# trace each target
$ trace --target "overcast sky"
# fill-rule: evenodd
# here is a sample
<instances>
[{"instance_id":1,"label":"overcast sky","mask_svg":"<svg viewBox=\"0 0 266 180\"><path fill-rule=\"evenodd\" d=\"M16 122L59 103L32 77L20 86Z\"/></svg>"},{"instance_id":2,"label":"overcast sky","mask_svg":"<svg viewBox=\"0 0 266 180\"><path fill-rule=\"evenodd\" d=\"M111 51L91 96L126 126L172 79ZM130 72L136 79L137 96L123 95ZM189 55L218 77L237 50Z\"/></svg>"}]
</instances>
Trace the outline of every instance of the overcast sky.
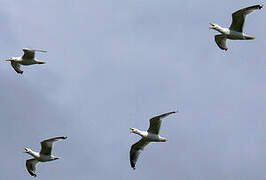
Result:
<instances>
[{"instance_id":1,"label":"overcast sky","mask_svg":"<svg viewBox=\"0 0 266 180\"><path fill-rule=\"evenodd\" d=\"M228 51L224 52L218 48L214 41L215 32L208 29L210 21L226 27L230 25L232 12L243 7L260 3L260 1L249 0L245 1L235 0L214 1L210 0L195 1L161 0L83 0L79 1L67 0L62 1L48 0L1 0L0 5L1 48L0 75L0 111L1 117L0 136L2 143L0 150L2 154L0 169L0 180L23 180L32 179L25 167L25 160L31 157L27 154L22 153L25 146L39 152L41 140L55 136L68 136L68 139L56 143L53 154L61 158L56 161L37 164L37 179L42 180L85 180L89 179L102 180L110 179L115 180L156 180L169 179L194 180L266 180L266 175L266 110L266 64L265 56L266 38L265 34L266 20L265 8L248 16L244 30L247 34L255 36L255 41L227 41ZM145 131L149 125L149 117L177 109L181 112L164 119L160 133L170 141L163 143L150 143L140 156L135 171L129 166L129 147L139 139L137 135L128 133L131 126ZM23 75L17 74L5 59L9 57L22 55L22 48L46 49L48 53L37 53L36 58L48 61L46 65L23 66Z\"/></svg>"}]
</instances>

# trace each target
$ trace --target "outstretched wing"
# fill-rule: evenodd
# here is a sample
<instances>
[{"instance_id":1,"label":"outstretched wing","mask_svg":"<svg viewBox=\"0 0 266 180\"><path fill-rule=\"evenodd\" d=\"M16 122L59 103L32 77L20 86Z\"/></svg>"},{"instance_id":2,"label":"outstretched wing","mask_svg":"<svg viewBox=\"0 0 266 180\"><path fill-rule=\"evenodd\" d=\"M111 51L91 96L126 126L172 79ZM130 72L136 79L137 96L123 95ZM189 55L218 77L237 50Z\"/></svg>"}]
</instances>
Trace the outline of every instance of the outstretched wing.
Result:
<instances>
[{"instance_id":1,"label":"outstretched wing","mask_svg":"<svg viewBox=\"0 0 266 180\"><path fill-rule=\"evenodd\" d=\"M159 134L161 123L161 119L173 113L176 113L176 111L172 111L172 112L165 113L154 117L150 119L150 125L148 131L149 133L158 134Z\"/></svg>"},{"instance_id":2,"label":"outstretched wing","mask_svg":"<svg viewBox=\"0 0 266 180\"><path fill-rule=\"evenodd\" d=\"M219 48L223 50L227 51L228 47L227 49L226 42L226 37L224 35L220 34L219 35L215 35L215 41Z\"/></svg>"},{"instance_id":3,"label":"outstretched wing","mask_svg":"<svg viewBox=\"0 0 266 180\"><path fill-rule=\"evenodd\" d=\"M65 139L68 137L62 136L60 137L56 137L48 139L45 140L41 142L41 149L40 154L49 155L51 155L52 147L54 142L59 140L60 139Z\"/></svg>"},{"instance_id":4,"label":"outstretched wing","mask_svg":"<svg viewBox=\"0 0 266 180\"><path fill-rule=\"evenodd\" d=\"M244 31L243 30L243 28L245 20L246 15L247 15L253 11L253 10L260 9L264 6L262 5L253 5L255 6L251 6L249 7L243 8L237 11L232 14L232 23L229 29L232 30L240 32Z\"/></svg>"},{"instance_id":5,"label":"outstretched wing","mask_svg":"<svg viewBox=\"0 0 266 180\"><path fill-rule=\"evenodd\" d=\"M149 142L147 141L143 138L131 146L130 153L130 164L133 169L135 169L135 166L138 159L140 153Z\"/></svg>"},{"instance_id":6,"label":"outstretched wing","mask_svg":"<svg viewBox=\"0 0 266 180\"><path fill-rule=\"evenodd\" d=\"M11 64L13 68L17 73L22 74L23 74L23 72L20 68L20 66L17 62L11 61Z\"/></svg>"},{"instance_id":7,"label":"outstretched wing","mask_svg":"<svg viewBox=\"0 0 266 180\"><path fill-rule=\"evenodd\" d=\"M27 170L31 176L32 176L36 177L37 175L35 173L36 169L36 165L38 162L38 160L34 159L28 159L26 162L26 166Z\"/></svg>"},{"instance_id":8,"label":"outstretched wing","mask_svg":"<svg viewBox=\"0 0 266 180\"><path fill-rule=\"evenodd\" d=\"M35 52L48 52L43 50L38 50L25 48L23 49L24 55L21 57L24 59L34 59L35 55Z\"/></svg>"},{"instance_id":9,"label":"outstretched wing","mask_svg":"<svg viewBox=\"0 0 266 180\"><path fill-rule=\"evenodd\" d=\"M23 54L22 58L25 59L34 59L35 55L35 51L31 49L23 49L24 54Z\"/></svg>"}]
</instances>

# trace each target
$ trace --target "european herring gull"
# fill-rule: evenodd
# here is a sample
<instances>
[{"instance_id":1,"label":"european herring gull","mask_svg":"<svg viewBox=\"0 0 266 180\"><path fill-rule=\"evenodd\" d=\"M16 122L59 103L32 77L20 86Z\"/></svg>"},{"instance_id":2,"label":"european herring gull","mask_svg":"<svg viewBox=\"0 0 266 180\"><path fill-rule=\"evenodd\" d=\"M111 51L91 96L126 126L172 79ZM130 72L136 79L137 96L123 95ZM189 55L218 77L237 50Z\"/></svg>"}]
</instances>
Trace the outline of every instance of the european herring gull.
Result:
<instances>
[{"instance_id":1,"label":"european herring gull","mask_svg":"<svg viewBox=\"0 0 266 180\"><path fill-rule=\"evenodd\" d=\"M59 137L56 137L48 139L45 140L41 142L41 150L40 152L36 152L26 147L24 152L29 154L34 158L26 160L26 167L31 176L32 176L36 177L37 175L35 174L36 168L36 164L39 162L44 162L51 161L59 159L59 158L52 155L51 156L52 147L54 142L60 139L65 139L68 137L63 136Z\"/></svg>"},{"instance_id":2,"label":"european herring gull","mask_svg":"<svg viewBox=\"0 0 266 180\"><path fill-rule=\"evenodd\" d=\"M35 59L35 52L46 52L48 51L40 50L36 50L24 48L23 50L24 54L20 57L14 57L6 59L6 61L10 61L13 68L17 73L21 74L24 72L20 69L20 65L28 65L39 64L43 64L47 62Z\"/></svg>"},{"instance_id":3,"label":"european herring gull","mask_svg":"<svg viewBox=\"0 0 266 180\"><path fill-rule=\"evenodd\" d=\"M228 28L224 28L218 25L213 23L208 23L211 25L210 29L213 29L221 33L222 34L215 35L215 41L220 49L225 50L225 51L228 49L226 45L226 39L237 40L248 40L255 39L255 37L243 33L243 28L245 20L246 15L247 15L253 11L253 10L260 9L264 6L262 5L253 5L255 6L251 6L244 8L240 9L232 14L232 22L230 27Z\"/></svg>"},{"instance_id":4,"label":"european herring gull","mask_svg":"<svg viewBox=\"0 0 266 180\"><path fill-rule=\"evenodd\" d=\"M142 137L139 141L132 145L130 151L130 164L133 169L135 169L135 166L140 153L144 148L145 146L151 142L165 142L168 140L165 138L160 136L159 133L162 120L162 118L163 118L169 115L177 112L178 111L173 111L171 112L165 113L154 117L150 119L150 125L148 130L146 131L142 131L135 128L130 128L131 132L139 135Z\"/></svg>"}]
</instances>

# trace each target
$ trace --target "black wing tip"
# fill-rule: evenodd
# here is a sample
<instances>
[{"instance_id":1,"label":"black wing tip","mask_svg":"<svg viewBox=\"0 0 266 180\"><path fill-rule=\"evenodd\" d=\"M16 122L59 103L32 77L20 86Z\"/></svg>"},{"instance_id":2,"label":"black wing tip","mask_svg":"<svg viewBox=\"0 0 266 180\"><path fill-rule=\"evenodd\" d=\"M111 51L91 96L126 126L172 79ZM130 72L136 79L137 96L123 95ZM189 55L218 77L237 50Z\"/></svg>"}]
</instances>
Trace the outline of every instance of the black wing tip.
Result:
<instances>
[{"instance_id":1,"label":"black wing tip","mask_svg":"<svg viewBox=\"0 0 266 180\"><path fill-rule=\"evenodd\" d=\"M263 8L264 5L262 4L257 4L255 5L253 5L245 8L249 9L259 9ZM243 9L245 9L244 7Z\"/></svg>"},{"instance_id":2,"label":"black wing tip","mask_svg":"<svg viewBox=\"0 0 266 180\"><path fill-rule=\"evenodd\" d=\"M135 164L131 162L131 166L134 171L136 169Z\"/></svg>"},{"instance_id":3,"label":"black wing tip","mask_svg":"<svg viewBox=\"0 0 266 180\"><path fill-rule=\"evenodd\" d=\"M168 114L168 115L176 113L179 113L179 111L177 110L173 111L170 112L166 114Z\"/></svg>"},{"instance_id":4,"label":"black wing tip","mask_svg":"<svg viewBox=\"0 0 266 180\"><path fill-rule=\"evenodd\" d=\"M58 139L56 140L63 139L67 139L69 137L65 136L58 136L51 139Z\"/></svg>"},{"instance_id":5,"label":"black wing tip","mask_svg":"<svg viewBox=\"0 0 266 180\"><path fill-rule=\"evenodd\" d=\"M228 49L229 48L225 48L216 43L218 47L222 50L227 51Z\"/></svg>"},{"instance_id":6,"label":"black wing tip","mask_svg":"<svg viewBox=\"0 0 266 180\"><path fill-rule=\"evenodd\" d=\"M260 9L262 9L264 5L262 4L258 4L253 6L249 7L251 8Z\"/></svg>"},{"instance_id":7,"label":"black wing tip","mask_svg":"<svg viewBox=\"0 0 266 180\"><path fill-rule=\"evenodd\" d=\"M258 4L253 6L248 7L248 8L257 9L262 9L264 5L262 4Z\"/></svg>"},{"instance_id":8,"label":"black wing tip","mask_svg":"<svg viewBox=\"0 0 266 180\"><path fill-rule=\"evenodd\" d=\"M22 76L23 72L24 71L20 71L14 70L18 73L16 74L21 74Z\"/></svg>"},{"instance_id":9,"label":"black wing tip","mask_svg":"<svg viewBox=\"0 0 266 180\"><path fill-rule=\"evenodd\" d=\"M227 48L221 48L222 50L227 51L229 49Z\"/></svg>"},{"instance_id":10,"label":"black wing tip","mask_svg":"<svg viewBox=\"0 0 266 180\"><path fill-rule=\"evenodd\" d=\"M36 177L38 176L34 173L30 171L29 170L29 174L34 177Z\"/></svg>"},{"instance_id":11,"label":"black wing tip","mask_svg":"<svg viewBox=\"0 0 266 180\"><path fill-rule=\"evenodd\" d=\"M227 51L228 49L223 48L219 48L222 50Z\"/></svg>"},{"instance_id":12,"label":"black wing tip","mask_svg":"<svg viewBox=\"0 0 266 180\"><path fill-rule=\"evenodd\" d=\"M130 164L133 170L137 169L135 167L136 163L132 160L132 156L130 156Z\"/></svg>"}]
</instances>

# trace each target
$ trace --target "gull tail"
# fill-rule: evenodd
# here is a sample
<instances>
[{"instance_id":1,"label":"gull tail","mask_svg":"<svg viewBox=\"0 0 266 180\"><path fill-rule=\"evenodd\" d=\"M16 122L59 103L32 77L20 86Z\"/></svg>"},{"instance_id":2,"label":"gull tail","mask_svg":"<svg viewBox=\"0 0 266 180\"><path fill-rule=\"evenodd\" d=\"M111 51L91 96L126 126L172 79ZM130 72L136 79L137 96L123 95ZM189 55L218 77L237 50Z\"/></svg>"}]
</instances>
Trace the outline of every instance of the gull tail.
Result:
<instances>
[{"instance_id":1,"label":"gull tail","mask_svg":"<svg viewBox=\"0 0 266 180\"><path fill-rule=\"evenodd\" d=\"M251 40L256 38L253 36L245 35L244 38L246 40Z\"/></svg>"},{"instance_id":2,"label":"gull tail","mask_svg":"<svg viewBox=\"0 0 266 180\"><path fill-rule=\"evenodd\" d=\"M38 60L37 63L38 64L45 64L47 62L45 61Z\"/></svg>"}]
</instances>

